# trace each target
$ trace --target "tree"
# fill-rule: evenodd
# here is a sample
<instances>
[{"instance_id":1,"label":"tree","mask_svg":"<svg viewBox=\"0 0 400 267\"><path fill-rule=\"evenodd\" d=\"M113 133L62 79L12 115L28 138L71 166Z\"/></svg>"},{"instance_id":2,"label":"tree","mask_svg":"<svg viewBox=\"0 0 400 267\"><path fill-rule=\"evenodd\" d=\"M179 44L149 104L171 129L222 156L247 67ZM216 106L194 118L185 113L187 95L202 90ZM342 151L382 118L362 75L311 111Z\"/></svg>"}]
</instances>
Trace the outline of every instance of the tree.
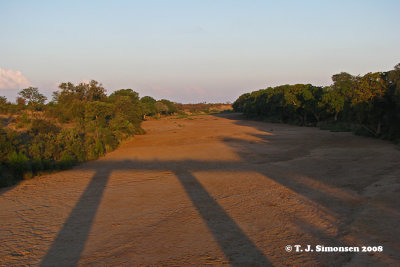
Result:
<instances>
[{"instance_id":1,"label":"tree","mask_svg":"<svg viewBox=\"0 0 400 267\"><path fill-rule=\"evenodd\" d=\"M93 80L88 83L82 83L75 85L69 82L60 84L58 88L62 91L54 92L53 95L54 111L58 111L58 118L60 122L65 122L72 121L77 122L82 128L85 118L85 107L88 103L96 101L105 102L107 98L104 87L98 82Z\"/></svg>"},{"instance_id":2,"label":"tree","mask_svg":"<svg viewBox=\"0 0 400 267\"><path fill-rule=\"evenodd\" d=\"M26 105L26 101L25 99L21 97L17 97L16 100L17 105L21 107Z\"/></svg>"},{"instance_id":3,"label":"tree","mask_svg":"<svg viewBox=\"0 0 400 267\"><path fill-rule=\"evenodd\" d=\"M155 108L157 112L157 113L162 114L166 114L168 111L168 106L162 102L161 101L157 101L155 104Z\"/></svg>"},{"instance_id":4,"label":"tree","mask_svg":"<svg viewBox=\"0 0 400 267\"><path fill-rule=\"evenodd\" d=\"M6 105L7 103L7 98L4 96L0 96L0 105Z\"/></svg>"},{"instance_id":5,"label":"tree","mask_svg":"<svg viewBox=\"0 0 400 267\"><path fill-rule=\"evenodd\" d=\"M142 110L144 115L150 116L156 114L157 112L155 105L156 101L155 99L149 96L145 96L140 99L141 107Z\"/></svg>"},{"instance_id":6,"label":"tree","mask_svg":"<svg viewBox=\"0 0 400 267\"><path fill-rule=\"evenodd\" d=\"M232 104L234 111L239 112L243 112L244 110L244 106L248 99L249 99L250 95L250 93L244 93Z\"/></svg>"},{"instance_id":7,"label":"tree","mask_svg":"<svg viewBox=\"0 0 400 267\"><path fill-rule=\"evenodd\" d=\"M109 96L109 100L112 101L114 101L120 97L127 96L125 97L129 97L130 101L134 104L137 104L139 101L139 94L131 89L121 89L114 92Z\"/></svg>"},{"instance_id":8,"label":"tree","mask_svg":"<svg viewBox=\"0 0 400 267\"><path fill-rule=\"evenodd\" d=\"M0 112L6 112L7 110L7 106L9 103L7 102L7 98L3 96L0 96Z\"/></svg>"},{"instance_id":9,"label":"tree","mask_svg":"<svg viewBox=\"0 0 400 267\"><path fill-rule=\"evenodd\" d=\"M385 91L385 82L380 71L376 73L368 73L363 76L356 78L355 86L353 92L352 105L364 102L368 102L377 97L382 97Z\"/></svg>"},{"instance_id":10,"label":"tree","mask_svg":"<svg viewBox=\"0 0 400 267\"><path fill-rule=\"evenodd\" d=\"M117 116L122 119L138 125L142 120L143 113L139 106L137 102L135 103L132 102L132 98L128 96L117 96L113 103L114 105L114 112L115 116Z\"/></svg>"},{"instance_id":11,"label":"tree","mask_svg":"<svg viewBox=\"0 0 400 267\"><path fill-rule=\"evenodd\" d=\"M67 83L61 83L59 86L62 92L57 92L53 94L53 101L62 104L68 104L76 100L84 102L97 101L104 101L107 97L105 93L106 91L104 87L98 81L93 80L88 83L81 83L75 86L75 85L69 82Z\"/></svg>"},{"instance_id":12,"label":"tree","mask_svg":"<svg viewBox=\"0 0 400 267\"><path fill-rule=\"evenodd\" d=\"M174 103L170 101L165 99L161 99L160 102L166 105L168 109L167 112L168 114L172 114L178 111L178 109Z\"/></svg>"},{"instance_id":13,"label":"tree","mask_svg":"<svg viewBox=\"0 0 400 267\"><path fill-rule=\"evenodd\" d=\"M355 77L350 74L345 72L340 72L342 73L332 75L332 79L333 83L328 90L327 94L323 96L323 103L325 104L328 113L334 114L334 120L336 121L340 113L345 113L344 116L347 120L351 120L351 107L354 96L354 90L357 77Z\"/></svg>"},{"instance_id":14,"label":"tree","mask_svg":"<svg viewBox=\"0 0 400 267\"><path fill-rule=\"evenodd\" d=\"M33 87L29 87L22 90L18 93L24 100L28 102L28 106L31 106L36 109L43 105L44 103L47 99L48 98L39 93L38 88Z\"/></svg>"},{"instance_id":15,"label":"tree","mask_svg":"<svg viewBox=\"0 0 400 267\"><path fill-rule=\"evenodd\" d=\"M140 101L144 103L150 103L154 104L156 101L153 97L147 96L145 96L141 98Z\"/></svg>"},{"instance_id":16,"label":"tree","mask_svg":"<svg viewBox=\"0 0 400 267\"><path fill-rule=\"evenodd\" d=\"M106 99L106 95L105 93L106 91L102 84L94 80L91 80L88 84L86 83L82 83L77 86L79 88L81 88L82 87L85 93L86 101L103 101Z\"/></svg>"},{"instance_id":17,"label":"tree","mask_svg":"<svg viewBox=\"0 0 400 267\"><path fill-rule=\"evenodd\" d=\"M134 128L140 128L140 123L142 120L143 112L141 108L141 104L139 101L139 94L131 89L121 89L112 93L109 97L109 102L113 103L114 107L114 112L115 118L113 121L113 126L116 128L114 129L127 128L131 127L125 122L131 123Z\"/></svg>"},{"instance_id":18,"label":"tree","mask_svg":"<svg viewBox=\"0 0 400 267\"><path fill-rule=\"evenodd\" d=\"M387 91L384 97L385 101L384 104L385 110L385 114L383 118L383 129L382 129L385 133L385 137L393 140L396 139L400 140L400 63L393 68L395 69L388 72L383 75L386 83Z\"/></svg>"},{"instance_id":19,"label":"tree","mask_svg":"<svg viewBox=\"0 0 400 267\"><path fill-rule=\"evenodd\" d=\"M94 123L96 129L97 128L102 128L107 127L107 122L112 118L113 114L113 107L111 104L103 102L98 101L94 101L87 104L86 103L85 116L86 122L90 124L90 123Z\"/></svg>"},{"instance_id":20,"label":"tree","mask_svg":"<svg viewBox=\"0 0 400 267\"><path fill-rule=\"evenodd\" d=\"M311 97L306 100L305 101L304 108L307 113L311 113L317 121L317 125L319 123L321 115L325 110L323 103L323 98L325 94L326 96L326 88L316 86L308 85L308 87L309 88L305 89L311 93Z\"/></svg>"},{"instance_id":21,"label":"tree","mask_svg":"<svg viewBox=\"0 0 400 267\"><path fill-rule=\"evenodd\" d=\"M359 124L363 126L367 130L375 136L379 136L381 133L381 127L384 114L386 109L383 96L387 91L385 80L383 78L383 73L379 72L375 73L368 73L361 77L357 77L355 85L354 90L352 101L352 106Z\"/></svg>"},{"instance_id":22,"label":"tree","mask_svg":"<svg viewBox=\"0 0 400 267\"><path fill-rule=\"evenodd\" d=\"M339 91L332 87L328 87L327 91L322 97L322 102L321 104L325 106L327 112L333 114L334 114L334 120L337 121L339 113L344 109L345 99L344 95L342 95Z\"/></svg>"}]
</instances>

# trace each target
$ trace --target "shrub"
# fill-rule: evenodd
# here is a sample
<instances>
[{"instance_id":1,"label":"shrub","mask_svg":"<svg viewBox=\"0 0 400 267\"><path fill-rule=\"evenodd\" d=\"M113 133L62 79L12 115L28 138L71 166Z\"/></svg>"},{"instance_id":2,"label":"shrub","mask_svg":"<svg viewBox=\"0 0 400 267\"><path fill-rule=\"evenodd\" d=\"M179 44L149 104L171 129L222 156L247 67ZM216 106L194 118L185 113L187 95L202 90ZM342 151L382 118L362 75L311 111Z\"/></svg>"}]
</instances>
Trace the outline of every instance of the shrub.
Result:
<instances>
[{"instance_id":1,"label":"shrub","mask_svg":"<svg viewBox=\"0 0 400 267\"><path fill-rule=\"evenodd\" d=\"M28 157L24 154L23 153L14 151L9 157L7 162L9 167L12 171L16 177L22 177L25 172L31 171L31 166Z\"/></svg>"}]
</instances>

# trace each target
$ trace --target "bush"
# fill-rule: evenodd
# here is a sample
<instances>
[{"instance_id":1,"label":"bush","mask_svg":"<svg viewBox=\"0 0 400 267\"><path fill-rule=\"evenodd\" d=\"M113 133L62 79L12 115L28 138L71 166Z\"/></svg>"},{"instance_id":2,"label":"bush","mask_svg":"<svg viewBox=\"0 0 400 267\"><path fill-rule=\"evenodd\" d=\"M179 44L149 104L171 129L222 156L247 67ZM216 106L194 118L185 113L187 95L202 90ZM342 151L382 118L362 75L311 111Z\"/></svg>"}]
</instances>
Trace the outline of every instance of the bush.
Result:
<instances>
[{"instance_id":1,"label":"bush","mask_svg":"<svg viewBox=\"0 0 400 267\"><path fill-rule=\"evenodd\" d=\"M12 171L16 177L22 177L25 172L31 171L31 166L28 157L24 154L23 153L14 151L9 157L7 163L9 167Z\"/></svg>"},{"instance_id":2,"label":"bush","mask_svg":"<svg viewBox=\"0 0 400 267\"><path fill-rule=\"evenodd\" d=\"M0 187L4 187L9 186L15 183L15 179L10 170L5 166L1 164L0 165Z\"/></svg>"},{"instance_id":3,"label":"bush","mask_svg":"<svg viewBox=\"0 0 400 267\"><path fill-rule=\"evenodd\" d=\"M59 161L59 168L62 170L68 169L75 165L77 162L77 161L76 157L72 154L68 152L66 152L62 154Z\"/></svg>"},{"instance_id":4,"label":"bush","mask_svg":"<svg viewBox=\"0 0 400 267\"><path fill-rule=\"evenodd\" d=\"M63 83L58 87L62 90L54 93L52 101L44 106L44 97L38 92L37 88L28 88L21 91L17 106L9 103L4 98L0 97L0 112L11 110L21 114L16 121L16 126L22 130L16 131L9 129L0 128L0 186L8 186L23 178L30 178L35 175L50 170L71 168L74 164L88 160L94 160L108 152L114 150L119 145L120 141L136 134L145 134L140 125L144 114L154 114L161 112L167 115L177 111L175 104L165 99L158 101L150 97L139 98L138 93L130 89L122 89L114 92L108 98L102 85L95 81L89 83L81 83L77 85L70 83ZM69 124L58 126L52 122L55 118L60 122ZM157 104L159 110L155 109Z\"/></svg>"},{"instance_id":5,"label":"bush","mask_svg":"<svg viewBox=\"0 0 400 267\"><path fill-rule=\"evenodd\" d=\"M34 135L45 134L57 134L60 130L61 129L51 122L47 120L40 119L36 119L32 121L30 132L31 131Z\"/></svg>"}]
</instances>

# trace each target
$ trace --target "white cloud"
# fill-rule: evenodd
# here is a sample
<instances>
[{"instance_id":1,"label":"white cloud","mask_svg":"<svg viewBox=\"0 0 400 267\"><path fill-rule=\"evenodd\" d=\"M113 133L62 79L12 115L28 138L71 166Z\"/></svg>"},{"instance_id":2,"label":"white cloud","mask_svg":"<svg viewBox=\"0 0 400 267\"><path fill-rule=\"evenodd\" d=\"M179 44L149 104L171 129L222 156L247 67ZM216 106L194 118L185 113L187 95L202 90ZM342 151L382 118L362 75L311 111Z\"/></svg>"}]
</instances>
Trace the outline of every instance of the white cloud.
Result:
<instances>
[{"instance_id":1,"label":"white cloud","mask_svg":"<svg viewBox=\"0 0 400 267\"><path fill-rule=\"evenodd\" d=\"M20 71L8 69L8 70L0 68L0 89L22 89L27 87L31 85L29 81Z\"/></svg>"}]
</instances>

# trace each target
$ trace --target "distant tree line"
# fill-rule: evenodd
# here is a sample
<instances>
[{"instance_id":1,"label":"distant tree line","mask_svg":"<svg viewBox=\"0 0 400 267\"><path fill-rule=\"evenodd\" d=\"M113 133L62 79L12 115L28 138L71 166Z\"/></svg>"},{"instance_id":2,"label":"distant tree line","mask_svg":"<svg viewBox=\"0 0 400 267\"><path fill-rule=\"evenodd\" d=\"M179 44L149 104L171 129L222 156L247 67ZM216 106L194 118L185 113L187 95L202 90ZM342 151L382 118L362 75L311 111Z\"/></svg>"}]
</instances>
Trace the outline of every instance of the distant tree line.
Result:
<instances>
[{"instance_id":1,"label":"distant tree line","mask_svg":"<svg viewBox=\"0 0 400 267\"><path fill-rule=\"evenodd\" d=\"M222 111L231 109L231 104L229 103L207 103L203 102L203 103L188 104L184 104L178 103L176 105L178 109L178 110L189 113L217 113Z\"/></svg>"},{"instance_id":2,"label":"distant tree line","mask_svg":"<svg viewBox=\"0 0 400 267\"><path fill-rule=\"evenodd\" d=\"M0 112L2 116L0 131L0 186L8 186L23 178L28 178L47 170L66 169L79 162L96 159L106 153L115 149L121 141L131 136L145 133L140 124L146 116L153 116L168 115L177 112L177 107L173 102L164 99L157 101L149 96L139 98L138 93L130 89L121 89L107 96L104 87L96 81L75 85L71 83L60 83L58 91L54 92L52 101L45 105L46 97L39 92L37 88L31 87L21 90L16 104L11 103L4 97L0 97Z\"/></svg>"},{"instance_id":3,"label":"distant tree line","mask_svg":"<svg viewBox=\"0 0 400 267\"><path fill-rule=\"evenodd\" d=\"M384 72L368 73L362 76L354 76L344 72L332 76L333 84L327 87L315 86L308 84L284 85L255 91L241 95L233 104L234 111L243 112L247 117L260 118L274 122L294 123L300 125L318 126L331 124L333 128L338 125L351 130L358 134L367 135L396 141L400 141L400 63L390 71Z\"/></svg>"}]
</instances>

